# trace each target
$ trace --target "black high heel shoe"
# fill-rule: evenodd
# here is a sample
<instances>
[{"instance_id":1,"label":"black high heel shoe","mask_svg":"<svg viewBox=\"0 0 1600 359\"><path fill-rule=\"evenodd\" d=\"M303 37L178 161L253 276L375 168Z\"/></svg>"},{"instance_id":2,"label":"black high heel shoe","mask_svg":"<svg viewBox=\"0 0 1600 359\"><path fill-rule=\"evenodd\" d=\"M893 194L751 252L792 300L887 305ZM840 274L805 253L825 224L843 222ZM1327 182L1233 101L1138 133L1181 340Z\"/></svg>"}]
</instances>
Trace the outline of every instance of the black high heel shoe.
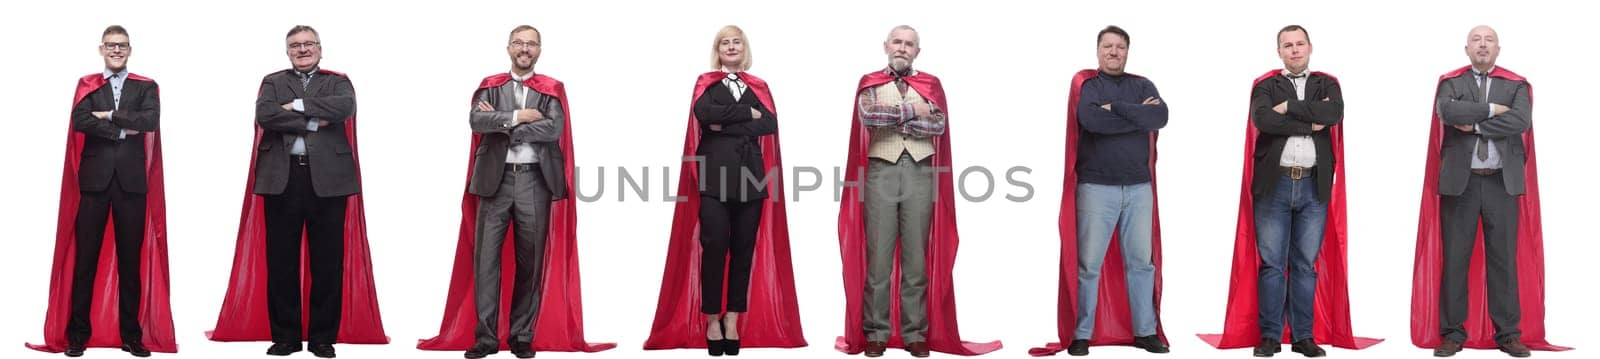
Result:
<instances>
[{"instance_id":1,"label":"black high heel shoe","mask_svg":"<svg viewBox=\"0 0 1600 359\"><path fill-rule=\"evenodd\" d=\"M725 339L715 339L706 338L706 346L708 351L708 355L714 357L719 357L723 355L725 350ZM720 319L716 322L719 326L719 332L722 332L721 323Z\"/></svg>"},{"instance_id":2,"label":"black high heel shoe","mask_svg":"<svg viewBox=\"0 0 1600 359\"><path fill-rule=\"evenodd\" d=\"M723 352L730 356L738 356L740 349L740 340L736 339L726 339L726 332L727 324L720 322L727 317L725 316L719 319L719 324L722 324L723 333L725 338L723 341L724 345Z\"/></svg>"}]
</instances>

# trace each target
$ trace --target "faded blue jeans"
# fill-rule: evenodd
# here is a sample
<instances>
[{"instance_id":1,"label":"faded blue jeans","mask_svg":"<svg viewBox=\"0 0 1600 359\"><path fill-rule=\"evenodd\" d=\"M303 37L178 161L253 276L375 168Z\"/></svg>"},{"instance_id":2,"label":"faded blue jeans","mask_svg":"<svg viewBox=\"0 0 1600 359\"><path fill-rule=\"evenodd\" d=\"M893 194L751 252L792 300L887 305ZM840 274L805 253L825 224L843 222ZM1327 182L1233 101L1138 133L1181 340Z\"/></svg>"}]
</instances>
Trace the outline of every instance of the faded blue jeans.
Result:
<instances>
[{"instance_id":1,"label":"faded blue jeans","mask_svg":"<svg viewBox=\"0 0 1600 359\"><path fill-rule=\"evenodd\" d=\"M1090 339L1093 333L1101 269L1113 230L1117 230L1124 266L1130 308L1134 325L1134 336L1155 336L1157 324L1153 298L1155 269L1152 257L1153 189L1150 182L1131 185L1105 185L1081 183L1077 187L1078 263L1078 306L1075 339Z\"/></svg>"}]
</instances>

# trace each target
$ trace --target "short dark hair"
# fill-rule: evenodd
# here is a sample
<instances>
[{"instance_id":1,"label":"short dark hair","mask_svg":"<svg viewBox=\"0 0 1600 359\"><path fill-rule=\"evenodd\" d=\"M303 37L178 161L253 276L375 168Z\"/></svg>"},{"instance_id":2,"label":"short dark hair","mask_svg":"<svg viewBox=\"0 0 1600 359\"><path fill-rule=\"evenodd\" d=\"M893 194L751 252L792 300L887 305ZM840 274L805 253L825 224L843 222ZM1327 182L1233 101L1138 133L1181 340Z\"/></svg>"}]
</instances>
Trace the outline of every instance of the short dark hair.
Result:
<instances>
[{"instance_id":1,"label":"short dark hair","mask_svg":"<svg viewBox=\"0 0 1600 359\"><path fill-rule=\"evenodd\" d=\"M538 34L540 38L540 42L542 42L542 32L536 28L530 25L519 25L510 32L508 36L508 39L515 36L515 34L524 31L531 30Z\"/></svg>"},{"instance_id":2,"label":"short dark hair","mask_svg":"<svg viewBox=\"0 0 1600 359\"><path fill-rule=\"evenodd\" d=\"M309 32L319 37L320 39L320 34L316 30L310 26L304 25L296 25L287 33L286 38L291 37L297 34L304 32Z\"/></svg>"},{"instance_id":3,"label":"short dark hair","mask_svg":"<svg viewBox=\"0 0 1600 359\"><path fill-rule=\"evenodd\" d=\"M1105 34L1109 33L1118 35L1124 39L1124 41L1131 45L1131 39L1128 34L1125 30L1115 25L1110 25L1100 31L1097 35L1096 44L1098 45Z\"/></svg>"},{"instance_id":4,"label":"short dark hair","mask_svg":"<svg viewBox=\"0 0 1600 359\"><path fill-rule=\"evenodd\" d=\"M1278 31L1276 41L1281 41L1281 35L1285 33L1295 31L1299 31L1303 32L1306 36L1306 40L1309 45L1311 43L1311 39L1307 30L1303 27L1299 25L1293 25L1293 24L1284 27Z\"/></svg>"},{"instance_id":5,"label":"short dark hair","mask_svg":"<svg viewBox=\"0 0 1600 359\"><path fill-rule=\"evenodd\" d=\"M128 33L125 28L119 25L110 25L103 31L102 36L103 37L111 35L115 35L119 34L121 35L128 36Z\"/></svg>"}]
</instances>

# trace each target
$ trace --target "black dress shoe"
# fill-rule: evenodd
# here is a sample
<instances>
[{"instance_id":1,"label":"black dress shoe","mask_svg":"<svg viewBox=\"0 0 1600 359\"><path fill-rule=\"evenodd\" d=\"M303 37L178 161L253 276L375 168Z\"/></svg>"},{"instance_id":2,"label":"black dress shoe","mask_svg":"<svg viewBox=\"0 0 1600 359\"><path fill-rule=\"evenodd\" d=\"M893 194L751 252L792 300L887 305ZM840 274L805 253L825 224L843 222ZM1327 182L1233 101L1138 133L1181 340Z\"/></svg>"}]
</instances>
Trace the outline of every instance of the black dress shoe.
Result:
<instances>
[{"instance_id":1,"label":"black dress shoe","mask_svg":"<svg viewBox=\"0 0 1600 359\"><path fill-rule=\"evenodd\" d=\"M127 352L136 357L148 357L152 354L141 342L127 342L121 346L121 351Z\"/></svg>"},{"instance_id":2,"label":"black dress shoe","mask_svg":"<svg viewBox=\"0 0 1600 359\"><path fill-rule=\"evenodd\" d=\"M479 359L484 358L489 355L494 354L498 352L498 347L495 345L480 345L475 345L464 353L464 357L468 359Z\"/></svg>"},{"instance_id":3,"label":"black dress shoe","mask_svg":"<svg viewBox=\"0 0 1600 359\"><path fill-rule=\"evenodd\" d=\"M336 356L335 350L333 344L311 344L309 347L309 351L315 356L321 358L335 358Z\"/></svg>"},{"instance_id":4,"label":"black dress shoe","mask_svg":"<svg viewBox=\"0 0 1600 359\"><path fill-rule=\"evenodd\" d=\"M1498 349L1503 352L1504 352L1513 357L1520 358L1525 358L1531 356L1531 351L1518 339L1514 339L1504 343L1498 343Z\"/></svg>"},{"instance_id":5,"label":"black dress shoe","mask_svg":"<svg viewBox=\"0 0 1600 359\"><path fill-rule=\"evenodd\" d=\"M83 344L79 344L69 343L65 351L64 350L64 355L68 357L79 357L83 355L87 347Z\"/></svg>"},{"instance_id":6,"label":"black dress shoe","mask_svg":"<svg viewBox=\"0 0 1600 359\"><path fill-rule=\"evenodd\" d=\"M1281 343L1279 340L1270 338L1261 338L1260 342L1253 348L1253 357L1272 357L1276 353L1281 351Z\"/></svg>"},{"instance_id":7,"label":"black dress shoe","mask_svg":"<svg viewBox=\"0 0 1600 359\"><path fill-rule=\"evenodd\" d=\"M1451 357L1462 350L1462 343L1451 339L1445 338L1435 347L1433 355L1436 357Z\"/></svg>"},{"instance_id":8,"label":"black dress shoe","mask_svg":"<svg viewBox=\"0 0 1600 359\"><path fill-rule=\"evenodd\" d=\"M509 342L507 343L511 353L517 358L524 359L535 358L536 354L531 345L531 343Z\"/></svg>"},{"instance_id":9,"label":"black dress shoe","mask_svg":"<svg viewBox=\"0 0 1600 359\"><path fill-rule=\"evenodd\" d=\"M1308 338L1294 342L1291 346L1291 351L1302 354L1307 357L1322 357L1326 355L1325 351L1317 345L1313 339Z\"/></svg>"},{"instance_id":10,"label":"black dress shoe","mask_svg":"<svg viewBox=\"0 0 1600 359\"><path fill-rule=\"evenodd\" d=\"M302 351L301 343L297 342L290 343L275 343L268 349L267 354L274 356L286 356L296 352Z\"/></svg>"},{"instance_id":11,"label":"black dress shoe","mask_svg":"<svg viewBox=\"0 0 1600 359\"><path fill-rule=\"evenodd\" d=\"M735 356L739 355L741 344L740 340L734 339L724 339L723 342L723 352L727 355L731 356Z\"/></svg>"},{"instance_id":12,"label":"black dress shoe","mask_svg":"<svg viewBox=\"0 0 1600 359\"><path fill-rule=\"evenodd\" d=\"M1155 353L1159 354L1166 353L1170 351L1167 345L1161 341L1159 337L1155 335L1149 335L1151 336L1135 337L1133 343L1134 347L1143 349L1150 353Z\"/></svg>"},{"instance_id":13,"label":"black dress shoe","mask_svg":"<svg viewBox=\"0 0 1600 359\"><path fill-rule=\"evenodd\" d=\"M1086 356L1089 352L1089 341L1084 339L1072 340L1067 349L1068 354L1074 356Z\"/></svg>"}]
</instances>

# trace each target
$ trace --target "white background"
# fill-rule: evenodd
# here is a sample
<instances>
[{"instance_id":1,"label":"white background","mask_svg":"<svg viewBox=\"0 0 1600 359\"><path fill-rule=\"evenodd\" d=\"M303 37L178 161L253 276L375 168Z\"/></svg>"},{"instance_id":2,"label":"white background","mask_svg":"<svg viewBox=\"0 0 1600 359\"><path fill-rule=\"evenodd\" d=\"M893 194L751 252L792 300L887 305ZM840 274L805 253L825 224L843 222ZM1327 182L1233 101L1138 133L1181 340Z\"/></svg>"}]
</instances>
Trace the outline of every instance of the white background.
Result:
<instances>
[{"instance_id":1,"label":"white background","mask_svg":"<svg viewBox=\"0 0 1600 359\"><path fill-rule=\"evenodd\" d=\"M1095 66L1093 36L1106 24L1120 24L1133 35L1129 71L1153 78L1172 110L1160 144L1166 277L1164 323L1177 357L1245 357L1247 350L1216 351L1192 336L1222 330L1236 213L1247 91L1254 76L1281 66L1272 45L1276 29L1293 22L1308 27L1316 48L1311 68L1340 76L1347 101L1351 303L1356 334L1389 340L1365 352L1331 349L1331 356L1430 355L1409 345L1408 324L1412 260L1431 96L1439 74L1468 64L1462 46L1472 25L1492 24L1503 38L1502 64L1536 83L1546 249L1548 330L1554 343L1584 346L1596 318L1583 283L1595 236L1584 230L1596 196L1579 182L1590 175L1588 90L1594 69L1591 21L1575 8L1542 2L1507 9L1508 2L1125 2L1039 4L1031 2L756 2L752 1L409 3L316 2L151 4L99 1L15 3L0 16L6 129L0 133L0 222L7 251L0 252L4 296L0 296L0 357L45 357L20 345L40 341L58 198L62 143L75 78L103 68L95 49L104 26L121 23L132 32L131 70L161 83L174 315L183 357L259 356L267 344L207 342L201 332L214 326L231 264L252 129L252 103L261 75L287 68L283 35L293 24L312 24L322 33L326 68L349 73L358 91L369 233L384 320L393 345L339 347L344 357L457 357L460 353L416 351L414 342L437 333L455 246L467 156L467 98L482 77L508 69L504 46L509 29L527 23L543 30L544 54L536 70L567 82L578 161L586 176L607 167L606 200L579 205L587 338L621 346L593 357L698 357L695 350L639 353L653 318L672 211L660 192L663 173L675 183L692 80L708 68L708 44L719 26L736 23L747 31L756 62L750 71L770 81L778 105L787 165L829 168L844 164L852 91L860 74L885 66L880 44L890 27L903 23L920 28L925 50L915 66L942 77L949 98L955 166L1032 167L1033 200L1017 204L1002 197L1022 190L1004 185L989 202L958 204L963 241L956 274L962 334L971 341L1005 340L1000 357L1023 357L1027 348L1054 341L1058 254L1057 217L1068 79L1074 71ZM748 355L783 357L831 356L834 337L842 333L843 300L835 227L837 207L826 192L808 192L788 207L796 280L808 349L751 351ZM651 167L651 198L617 201L616 167ZM1096 356L1143 356L1142 351L1095 347ZM1496 351L1475 351L1463 357L1501 357ZM593 176L580 183L585 194L595 193ZM1537 353L1541 357L1578 357L1571 353ZM94 356L123 355L94 349Z\"/></svg>"}]
</instances>

